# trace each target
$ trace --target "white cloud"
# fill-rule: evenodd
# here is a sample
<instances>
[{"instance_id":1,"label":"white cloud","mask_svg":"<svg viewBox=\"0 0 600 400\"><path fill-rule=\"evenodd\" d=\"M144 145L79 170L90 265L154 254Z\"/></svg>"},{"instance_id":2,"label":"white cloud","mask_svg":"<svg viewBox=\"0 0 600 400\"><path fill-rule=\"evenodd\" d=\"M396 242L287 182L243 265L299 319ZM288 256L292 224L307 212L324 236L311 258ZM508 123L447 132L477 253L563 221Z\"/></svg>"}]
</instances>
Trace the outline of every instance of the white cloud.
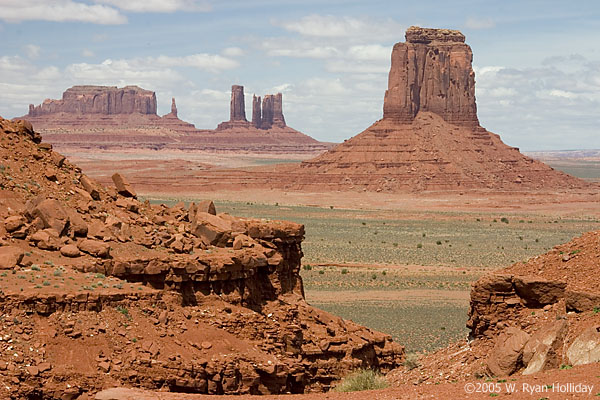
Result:
<instances>
[{"instance_id":1,"label":"white cloud","mask_svg":"<svg viewBox=\"0 0 600 400\"><path fill-rule=\"evenodd\" d=\"M225 48L222 52L222 55L229 57L239 57L244 55L245 54L244 50L238 47L227 47L229 48Z\"/></svg>"},{"instance_id":2,"label":"white cloud","mask_svg":"<svg viewBox=\"0 0 600 400\"><path fill-rule=\"evenodd\" d=\"M103 42L109 39L109 37L107 34L103 33L99 34L94 34L92 37L92 41L98 43Z\"/></svg>"},{"instance_id":3,"label":"white cloud","mask_svg":"<svg viewBox=\"0 0 600 400\"><path fill-rule=\"evenodd\" d=\"M318 15L313 14L294 21L274 21L274 24L280 26L289 31L298 33L304 36L312 37L333 38L358 38L361 40L393 40L401 37L403 33L402 26L392 19L378 19L366 18L360 19L347 16Z\"/></svg>"},{"instance_id":4,"label":"white cloud","mask_svg":"<svg viewBox=\"0 0 600 400\"><path fill-rule=\"evenodd\" d=\"M91 57L95 56L95 53L92 51L88 49L83 49L81 54L85 57Z\"/></svg>"},{"instance_id":5,"label":"white cloud","mask_svg":"<svg viewBox=\"0 0 600 400\"><path fill-rule=\"evenodd\" d=\"M212 72L217 72L238 67L239 63L235 60L219 55L201 53L180 57L172 57L166 56L150 57L143 59L139 59L141 63L150 63L158 66L171 67L191 67Z\"/></svg>"},{"instance_id":6,"label":"white cloud","mask_svg":"<svg viewBox=\"0 0 600 400\"><path fill-rule=\"evenodd\" d=\"M51 1L43 0L4 0L0 2L0 19L9 22L17 22L39 20L59 22L73 21L100 24L122 24L127 22L127 18L114 8L96 4L92 5L77 1L71 0L55 0Z\"/></svg>"},{"instance_id":7,"label":"white cloud","mask_svg":"<svg viewBox=\"0 0 600 400\"><path fill-rule=\"evenodd\" d=\"M600 107L600 63L592 63L579 55L556 58L540 67L518 68L507 68L496 66L476 68L476 91L480 121L486 128L499 134L508 143L528 150L545 149L561 149L581 147L600 148L600 138L597 132L598 111Z\"/></svg>"},{"instance_id":8,"label":"white cloud","mask_svg":"<svg viewBox=\"0 0 600 400\"><path fill-rule=\"evenodd\" d=\"M29 44L24 46L24 50L27 57L31 59L35 59L39 57L40 55L41 48L39 46L31 44Z\"/></svg>"},{"instance_id":9,"label":"white cloud","mask_svg":"<svg viewBox=\"0 0 600 400\"><path fill-rule=\"evenodd\" d=\"M370 61L384 61L389 62L391 55L391 50L388 46L384 46L377 44L372 44L370 45L361 45L351 46L348 50L347 54L349 58L357 60Z\"/></svg>"},{"instance_id":10,"label":"white cloud","mask_svg":"<svg viewBox=\"0 0 600 400\"><path fill-rule=\"evenodd\" d=\"M484 29L490 29L495 27L496 25L495 21L491 18L469 17L465 21L464 25L466 28L475 30Z\"/></svg>"},{"instance_id":11,"label":"white cloud","mask_svg":"<svg viewBox=\"0 0 600 400\"><path fill-rule=\"evenodd\" d=\"M146 12L169 13L180 11L187 11L206 12L212 9L211 5L207 1L187 0L94 0L96 3L107 4L121 9L126 11L137 12Z\"/></svg>"}]
</instances>

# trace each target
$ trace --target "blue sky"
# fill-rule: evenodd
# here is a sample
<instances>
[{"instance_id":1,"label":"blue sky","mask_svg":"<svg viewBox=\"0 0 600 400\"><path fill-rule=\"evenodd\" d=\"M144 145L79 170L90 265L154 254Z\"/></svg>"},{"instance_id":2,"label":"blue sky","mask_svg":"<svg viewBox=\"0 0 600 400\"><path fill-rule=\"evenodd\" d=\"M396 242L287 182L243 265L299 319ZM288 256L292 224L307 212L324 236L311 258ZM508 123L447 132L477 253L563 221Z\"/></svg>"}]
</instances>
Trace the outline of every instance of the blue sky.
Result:
<instances>
[{"instance_id":1,"label":"blue sky","mask_svg":"<svg viewBox=\"0 0 600 400\"><path fill-rule=\"evenodd\" d=\"M25 114L29 103L40 104L45 98L60 98L65 89L76 84L137 85L157 92L159 115L169 112L171 96L176 98L180 117L200 128L213 128L229 116L229 91L232 84L245 85L247 112L249 116L252 96L282 91L287 124L322 141L341 141L357 134L381 117L392 45L404 39L404 30L412 25L460 29L473 49L479 117L483 126L500 135L506 143L528 150L575 149L599 149L600 141L600 2L594 1L440 1L387 1L197 0L0 0L0 116L13 117Z\"/></svg>"}]
</instances>

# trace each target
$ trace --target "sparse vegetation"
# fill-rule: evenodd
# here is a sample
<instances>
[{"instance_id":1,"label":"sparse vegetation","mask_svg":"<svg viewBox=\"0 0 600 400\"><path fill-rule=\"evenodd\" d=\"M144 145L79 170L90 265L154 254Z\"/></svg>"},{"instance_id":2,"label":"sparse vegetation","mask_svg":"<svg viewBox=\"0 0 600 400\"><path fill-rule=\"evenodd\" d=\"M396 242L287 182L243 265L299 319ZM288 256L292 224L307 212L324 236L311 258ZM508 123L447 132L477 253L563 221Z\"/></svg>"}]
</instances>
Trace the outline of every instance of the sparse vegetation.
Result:
<instances>
[{"instance_id":1,"label":"sparse vegetation","mask_svg":"<svg viewBox=\"0 0 600 400\"><path fill-rule=\"evenodd\" d=\"M419 367L420 366L418 353L412 352L411 353L407 353L405 357L404 365L408 370L412 370Z\"/></svg>"},{"instance_id":2,"label":"sparse vegetation","mask_svg":"<svg viewBox=\"0 0 600 400\"><path fill-rule=\"evenodd\" d=\"M362 369L352 373L341 380L333 389L333 391L340 392L349 392L382 389L388 387L389 384L382 375L372 370L366 369Z\"/></svg>"}]
</instances>

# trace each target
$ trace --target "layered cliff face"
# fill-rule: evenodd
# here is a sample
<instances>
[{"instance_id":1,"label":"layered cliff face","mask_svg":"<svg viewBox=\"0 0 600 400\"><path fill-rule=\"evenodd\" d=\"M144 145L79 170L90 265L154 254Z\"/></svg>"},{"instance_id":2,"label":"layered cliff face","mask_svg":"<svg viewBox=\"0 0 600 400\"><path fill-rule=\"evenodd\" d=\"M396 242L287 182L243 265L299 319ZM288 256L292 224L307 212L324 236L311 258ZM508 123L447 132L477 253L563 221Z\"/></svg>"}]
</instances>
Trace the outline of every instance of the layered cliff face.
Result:
<instances>
[{"instance_id":1,"label":"layered cliff face","mask_svg":"<svg viewBox=\"0 0 600 400\"><path fill-rule=\"evenodd\" d=\"M28 117L36 117L44 115L60 113L85 114L102 114L106 115L125 114L132 114L136 113L148 115L156 115L157 109L156 96L154 92L142 89L136 86L128 86L121 88L105 86L74 86L64 91L62 100L46 100L39 106L30 105Z\"/></svg>"},{"instance_id":2,"label":"layered cliff face","mask_svg":"<svg viewBox=\"0 0 600 400\"><path fill-rule=\"evenodd\" d=\"M472 49L465 43L465 37L459 31L440 29L426 29L412 26L406 33L406 43L396 43L392 52L388 88L385 94L384 107L384 118L409 124L420 111L428 111L438 114L447 122L459 125L478 126L477 111L475 100L475 81L472 66Z\"/></svg>"}]
</instances>

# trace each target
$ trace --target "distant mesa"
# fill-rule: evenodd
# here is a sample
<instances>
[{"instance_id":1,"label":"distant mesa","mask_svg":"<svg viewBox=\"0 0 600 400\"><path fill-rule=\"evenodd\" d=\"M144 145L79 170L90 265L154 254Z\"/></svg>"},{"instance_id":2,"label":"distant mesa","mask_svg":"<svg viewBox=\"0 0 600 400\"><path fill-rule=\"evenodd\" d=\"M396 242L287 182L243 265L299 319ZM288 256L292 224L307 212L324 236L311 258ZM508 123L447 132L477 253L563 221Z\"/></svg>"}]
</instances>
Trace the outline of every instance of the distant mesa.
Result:
<instances>
[{"instance_id":1,"label":"distant mesa","mask_svg":"<svg viewBox=\"0 0 600 400\"><path fill-rule=\"evenodd\" d=\"M230 120L223 122L218 125L217 130L223 130L241 128L253 128L267 130L274 128L287 128L283 114L283 102L281 93L264 95L261 104L261 97L253 94L252 111L252 120L250 123L246 117L245 108L244 87L240 85L233 85L231 91L230 114Z\"/></svg>"},{"instance_id":2,"label":"distant mesa","mask_svg":"<svg viewBox=\"0 0 600 400\"><path fill-rule=\"evenodd\" d=\"M106 115L129 114L137 113L147 115L156 115L157 109L157 105L156 96L154 92L142 89L136 86L128 86L121 88L114 86L73 86L65 91L61 100L55 100L47 99L40 106L29 105L29 110L28 117L36 117L59 113L84 114L101 114Z\"/></svg>"},{"instance_id":3,"label":"distant mesa","mask_svg":"<svg viewBox=\"0 0 600 400\"><path fill-rule=\"evenodd\" d=\"M131 85L126 87L81 85L67 89L60 100L47 99L40 105L30 105L28 115L19 118L29 120L49 143L66 153L71 149L137 150L150 149L237 151L309 154L304 159L321 153L332 146L328 143L322 143L286 125L284 117L281 93L259 97L254 97L251 123L246 118L243 86L232 85L230 109L230 120L219 124L216 130L198 129L193 125L180 119L174 97L171 102L171 112L162 116L157 116L157 100L155 92ZM231 141L233 135L237 140Z\"/></svg>"}]
</instances>

